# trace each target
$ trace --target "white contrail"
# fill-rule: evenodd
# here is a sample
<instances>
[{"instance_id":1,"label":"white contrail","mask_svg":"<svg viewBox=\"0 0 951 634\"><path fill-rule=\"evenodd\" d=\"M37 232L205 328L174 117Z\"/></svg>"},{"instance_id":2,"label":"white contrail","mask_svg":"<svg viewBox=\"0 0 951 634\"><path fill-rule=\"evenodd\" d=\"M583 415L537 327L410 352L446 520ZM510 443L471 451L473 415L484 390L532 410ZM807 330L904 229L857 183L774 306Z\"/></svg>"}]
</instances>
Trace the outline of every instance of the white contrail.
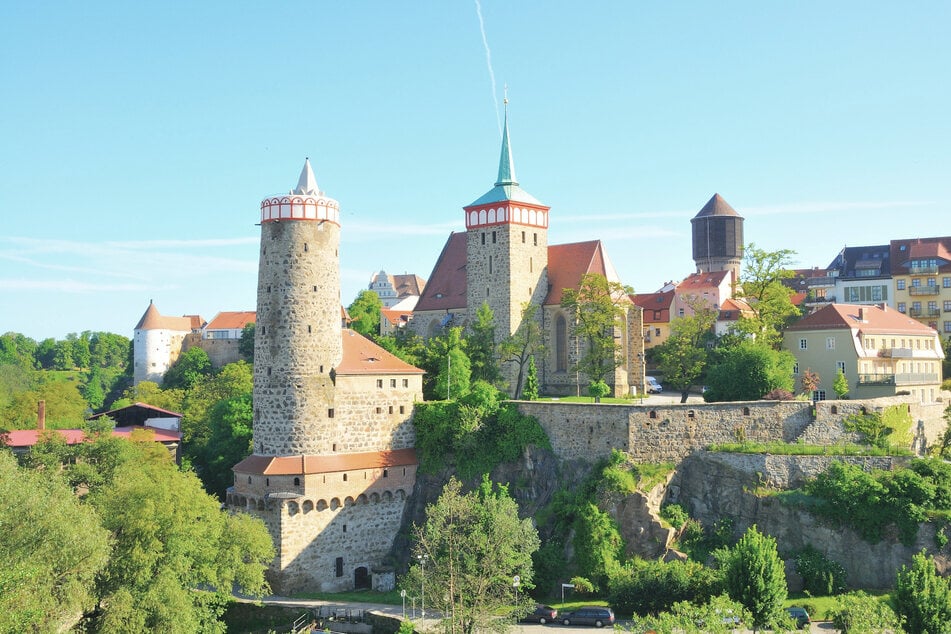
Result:
<instances>
[{"instance_id":1,"label":"white contrail","mask_svg":"<svg viewBox=\"0 0 951 634\"><path fill-rule=\"evenodd\" d=\"M475 4L480 27L481 34L486 56L487 65L490 77L492 90L492 101L495 109L497 120L497 124L501 136L502 128L500 113L498 107L496 83L493 69L491 61L491 53L487 39L481 8L480 0L475 0Z\"/></svg>"}]
</instances>

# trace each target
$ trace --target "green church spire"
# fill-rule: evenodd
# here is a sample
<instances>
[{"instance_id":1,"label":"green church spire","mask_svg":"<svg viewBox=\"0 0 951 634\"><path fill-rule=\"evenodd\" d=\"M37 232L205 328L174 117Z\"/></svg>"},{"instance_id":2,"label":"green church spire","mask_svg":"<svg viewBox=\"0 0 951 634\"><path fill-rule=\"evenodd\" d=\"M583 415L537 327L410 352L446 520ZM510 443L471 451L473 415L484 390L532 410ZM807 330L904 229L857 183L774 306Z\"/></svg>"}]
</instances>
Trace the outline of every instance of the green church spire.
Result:
<instances>
[{"instance_id":1,"label":"green church spire","mask_svg":"<svg viewBox=\"0 0 951 634\"><path fill-rule=\"evenodd\" d=\"M502 144L498 176L495 186L518 185L515 174L514 164L509 137L509 133L507 121L507 107L508 101L506 97L503 102L505 107L505 115L502 139Z\"/></svg>"}]
</instances>

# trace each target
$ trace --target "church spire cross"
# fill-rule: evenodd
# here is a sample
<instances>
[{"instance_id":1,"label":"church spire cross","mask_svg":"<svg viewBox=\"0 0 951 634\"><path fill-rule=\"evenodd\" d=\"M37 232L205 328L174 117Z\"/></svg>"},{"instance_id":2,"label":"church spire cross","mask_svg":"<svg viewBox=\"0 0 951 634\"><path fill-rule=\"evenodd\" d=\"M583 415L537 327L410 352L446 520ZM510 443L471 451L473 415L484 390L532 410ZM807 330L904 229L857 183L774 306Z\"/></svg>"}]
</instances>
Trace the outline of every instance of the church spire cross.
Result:
<instances>
[{"instance_id":1,"label":"church spire cross","mask_svg":"<svg viewBox=\"0 0 951 634\"><path fill-rule=\"evenodd\" d=\"M503 101L505 108L505 115L503 129L502 145L498 175L496 186L518 185L515 174L514 163L509 137L509 133L507 119L507 108L508 100L506 96Z\"/></svg>"}]
</instances>

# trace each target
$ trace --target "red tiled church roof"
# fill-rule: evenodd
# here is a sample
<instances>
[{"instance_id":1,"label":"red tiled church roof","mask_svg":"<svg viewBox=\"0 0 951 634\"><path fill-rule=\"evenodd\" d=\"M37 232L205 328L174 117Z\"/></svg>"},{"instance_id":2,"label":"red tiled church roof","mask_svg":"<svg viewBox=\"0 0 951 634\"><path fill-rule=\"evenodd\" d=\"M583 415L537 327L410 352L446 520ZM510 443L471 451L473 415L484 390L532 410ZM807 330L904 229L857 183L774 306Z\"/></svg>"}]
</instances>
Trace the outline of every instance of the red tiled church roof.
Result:
<instances>
[{"instance_id":1,"label":"red tiled church roof","mask_svg":"<svg viewBox=\"0 0 951 634\"><path fill-rule=\"evenodd\" d=\"M466 259L466 248L467 234L463 232L451 234L434 266L432 273L426 283L414 311L447 310L465 309L467 301Z\"/></svg>"}]
</instances>

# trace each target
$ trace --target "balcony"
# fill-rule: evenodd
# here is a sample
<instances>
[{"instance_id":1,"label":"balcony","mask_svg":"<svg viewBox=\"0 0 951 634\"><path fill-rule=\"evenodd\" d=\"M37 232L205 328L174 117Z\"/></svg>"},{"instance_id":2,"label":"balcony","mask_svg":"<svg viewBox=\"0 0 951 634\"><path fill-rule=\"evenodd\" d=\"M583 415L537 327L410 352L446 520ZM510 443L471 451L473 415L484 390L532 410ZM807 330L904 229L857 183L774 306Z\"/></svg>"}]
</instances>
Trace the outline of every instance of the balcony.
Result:
<instances>
[{"instance_id":1,"label":"balcony","mask_svg":"<svg viewBox=\"0 0 951 634\"><path fill-rule=\"evenodd\" d=\"M938 273L939 269L938 265L932 265L928 266L910 266L908 274L911 275L933 275Z\"/></svg>"},{"instance_id":2,"label":"balcony","mask_svg":"<svg viewBox=\"0 0 951 634\"><path fill-rule=\"evenodd\" d=\"M827 287L831 287L835 285L836 278L829 276L822 277L806 278L806 284L807 288Z\"/></svg>"},{"instance_id":3,"label":"balcony","mask_svg":"<svg viewBox=\"0 0 951 634\"><path fill-rule=\"evenodd\" d=\"M900 373L895 376L895 385L899 386L910 385L935 384L940 382L940 376L936 373Z\"/></svg>"},{"instance_id":4,"label":"balcony","mask_svg":"<svg viewBox=\"0 0 951 634\"><path fill-rule=\"evenodd\" d=\"M904 358L913 358L913 349L909 348L895 348L883 348L878 351L878 357Z\"/></svg>"},{"instance_id":5,"label":"balcony","mask_svg":"<svg viewBox=\"0 0 951 634\"><path fill-rule=\"evenodd\" d=\"M915 309L913 308L908 311L909 316L917 319L924 318L939 317L941 313L941 310L937 308L931 308Z\"/></svg>"},{"instance_id":6,"label":"balcony","mask_svg":"<svg viewBox=\"0 0 951 634\"><path fill-rule=\"evenodd\" d=\"M893 374L858 374L858 385L862 386L863 385L867 386L876 385L895 385L896 376Z\"/></svg>"},{"instance_id":7,"label":"balcony","mask_svg":"<svg viewBox=\"0 0 951 634\"><path fill-rule=\"evenodd\" d=\"M940 289L936 286L919 286L917 287L913 286L908 288L909 294L913 296L924 296L937 295L940 293Z\"/></svg>"}]
</instances>

